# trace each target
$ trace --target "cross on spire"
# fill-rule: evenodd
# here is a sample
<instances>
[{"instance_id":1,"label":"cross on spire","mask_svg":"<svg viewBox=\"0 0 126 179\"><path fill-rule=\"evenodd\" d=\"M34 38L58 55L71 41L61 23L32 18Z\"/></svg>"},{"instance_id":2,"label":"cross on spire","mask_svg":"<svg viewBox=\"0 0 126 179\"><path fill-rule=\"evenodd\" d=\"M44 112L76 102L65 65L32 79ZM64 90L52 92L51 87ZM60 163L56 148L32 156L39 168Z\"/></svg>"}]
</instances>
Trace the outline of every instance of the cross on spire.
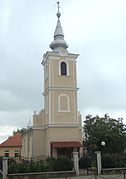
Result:
<instances>
[{"instance_id":1,"label":"cross on spire","mask_svg":"<svg viewBox=\"0 0 126 179\"><path fill-rule=\"evenodd\" d=\"M61 15L61 13L59 11L60 6L59 5L60 2L58 1L57 3L58 11L56 15L57 15L58 19L58 21Z\"/></svg>"},{"instance_id":2,"label":"cross on spire","mask_svg":"<svg viewBox=\"0 0 126 179\"><path fill-rule=\"evenodd\" d=\"M56 51L58 52L62 50L64 51L65 50L68 48L68 45L64 39L64 35L60 20L61 13L59 11L60 5L59 7L59 2L58 0L57 5L58 11L56 15L57 15L58 19L54 34L54 39L52 43L51 42L50 47L53 51L57 52Z\"/></svg>"},{"instance_id":3,"label":"cross on spire","mask_svg":"<svg viewBox=\"0 0 126 179\"><path fill-rule=\"evenodd\" d=\"M58 7L58 13L59 11L59 7L60 9L59 2L60 4L59 0L57 3Z\"/></svg>"}]
</instances>

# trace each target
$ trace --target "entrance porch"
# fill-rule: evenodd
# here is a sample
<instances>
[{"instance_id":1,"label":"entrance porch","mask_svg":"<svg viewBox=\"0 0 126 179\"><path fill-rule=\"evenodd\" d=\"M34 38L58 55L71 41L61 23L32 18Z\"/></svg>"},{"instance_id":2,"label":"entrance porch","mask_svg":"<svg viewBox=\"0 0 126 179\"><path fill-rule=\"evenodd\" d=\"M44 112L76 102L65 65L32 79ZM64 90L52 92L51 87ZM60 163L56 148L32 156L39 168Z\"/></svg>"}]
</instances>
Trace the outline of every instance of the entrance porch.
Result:
<instances>
[{"instance_id":1,"label":"entrance porch","mask_svg":"<svg viewBox=\"0 0 126 179\"><path fill-rule=\"evenodd\" d=\"M53 157L57 157L55 158L60 157L67 157L71 159L72 157L73 159L73 152L77 152L79 153L80 148L82 145L80 142L76 141L60 141L56 142L51 142L51 156Z\"/></svg>"}]
</instances>

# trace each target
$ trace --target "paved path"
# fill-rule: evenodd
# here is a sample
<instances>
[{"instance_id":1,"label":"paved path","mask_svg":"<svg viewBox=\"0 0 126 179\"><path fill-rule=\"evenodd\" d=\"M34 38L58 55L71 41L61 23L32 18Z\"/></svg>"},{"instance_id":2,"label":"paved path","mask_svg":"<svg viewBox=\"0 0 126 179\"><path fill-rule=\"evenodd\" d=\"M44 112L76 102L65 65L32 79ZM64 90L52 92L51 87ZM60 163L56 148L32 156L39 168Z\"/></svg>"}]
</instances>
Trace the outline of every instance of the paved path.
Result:
<instances>
[{"instance_id":1,"label":"paved path","mask_svg":"<svg viewBox=\"0 0 126 179\"><path fill-rule=\"evenodd\" d=\"M93 175L87 175L75 177L71 177L61 178L56 178L59 179L126 179L126 175L125 177L124 174L120 174L116 175L101 175L97 176ZM53 179L55 178L51 178L49 179Z\"/></svg>"}]
</instances>

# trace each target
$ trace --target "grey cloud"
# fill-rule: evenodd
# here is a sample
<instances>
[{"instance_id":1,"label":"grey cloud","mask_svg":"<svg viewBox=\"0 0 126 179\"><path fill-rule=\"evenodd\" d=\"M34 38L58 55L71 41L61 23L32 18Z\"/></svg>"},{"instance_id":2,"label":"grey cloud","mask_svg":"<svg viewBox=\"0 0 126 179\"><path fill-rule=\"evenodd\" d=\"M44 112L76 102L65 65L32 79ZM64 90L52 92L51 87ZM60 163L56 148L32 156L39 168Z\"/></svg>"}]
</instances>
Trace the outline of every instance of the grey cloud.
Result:
<instances>
[{"instance_id":1,"label":"grey cloud","mask_svg":"<svg viewBox=\"0 0 126 179\"><path fill-rule=\"evenodd\" d=\"M79 3L73 0L62 3L64 9L61 8L62 13L61 20L65 35L65 39L69 45L69 52L76 53L80 53L79 59L77 61L78 81L79 93L79 109L84 116L90 111L95 111L99 113L102 111L115 113L121 111L123 116L125 113L126 103L126 99L125 95L126 87L125 81L126 77L126 30L125 19L126 13L122 3L119 7L123 9L118 9L119 14L116 14L116 11L112 10L113 14L110 18L101 12L99 7L103 8L102 3L94 4L93 0L86 3L82 0ZM6 22L6 28L4 28L4 21L2 14L7 6L4 0L0 2L0 20L2 23L0 30L0 119L6 123L16 126L20 126L25 127L31 117L34 110L39 111L43 106L43 68L41 65L42 55L49 49L49 45L53 39L53 35L57 19L55 15L57 10L53 3L40 1L40 0L36 2L32 0L30 2L25 0L21 0L15 1L9 4L10 10L10 15ZM76 3L79 11L75 14L76 7ZM97 13L94 7L96 7ZM94 14L95 18L92 17ZM84 10L82 11L82 6Z\"/></svg>"}]
</instances>

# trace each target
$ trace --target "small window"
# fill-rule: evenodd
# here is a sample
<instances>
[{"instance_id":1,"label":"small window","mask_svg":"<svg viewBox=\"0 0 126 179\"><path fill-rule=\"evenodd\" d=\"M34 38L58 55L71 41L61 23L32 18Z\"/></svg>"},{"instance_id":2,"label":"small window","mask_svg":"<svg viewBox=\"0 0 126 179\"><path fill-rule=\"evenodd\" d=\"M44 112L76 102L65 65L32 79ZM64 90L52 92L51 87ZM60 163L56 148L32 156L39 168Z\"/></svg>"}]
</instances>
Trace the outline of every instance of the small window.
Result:
<instances>
[{"instance_id":1,"label":"small window","mask_svg":"<svg viewBox=\"0 0 126 179\"><path fill-rule=\"evenodd\" d=\"M19 150L15 150L14 157L16 157L14 158L19 157Z\"/></svg>"},{"instance_id":2,"label":"small window","mask_svg":"<svg viewBox=\"0 0 126 179\"><path fill-rule=\"evenodd\" d=\"M65 62L61 62L61 75L67 75L67 66Z\"/></svg>"},{"instance_id":3,"label":"small window","mask_svg":"<svg viewBox=\"0 0 126 179\"><path fill-rule=\"evenodd\" d=\"M5 150L4 155L5 157L9 157L9 150Z\"/></svg>"}]
</instances>

